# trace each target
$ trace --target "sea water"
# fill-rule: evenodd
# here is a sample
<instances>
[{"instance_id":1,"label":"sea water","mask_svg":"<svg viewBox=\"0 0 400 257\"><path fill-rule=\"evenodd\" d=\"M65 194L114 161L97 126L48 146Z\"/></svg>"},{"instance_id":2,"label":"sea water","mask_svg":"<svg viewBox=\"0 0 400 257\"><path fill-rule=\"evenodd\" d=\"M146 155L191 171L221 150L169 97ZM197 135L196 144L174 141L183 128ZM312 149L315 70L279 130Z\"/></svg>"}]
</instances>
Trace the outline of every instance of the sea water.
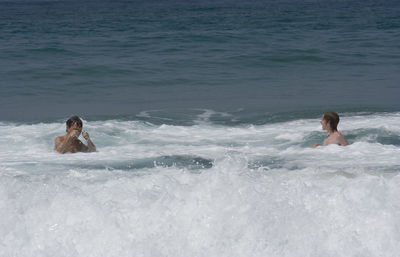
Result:
<instances>
[{"instance_id":1,"label":"sea water","mask_svg":"<svg viewBox=\"0 0 400 257\"><path fill-rule=\"evenodd\" d=\"M269 256L273 257L322 256L397 256L400 248L400 86L400 11L399 1L320 0L222 1L172 0L157 1L125 0L107 1L0 0L0 256ZM53 150L55 137L65 134L65 121L73 114L80 116L98 151L93 153L59 154ZM314 143L322 143L326 135L319 122L324 111L333 111L340 113L339 129L351 144L345 147L335 145L311 148Z\"/></svg>"},{"instance_id":2,"label":"sea water","mask_svg":"<svg viewBox=\"0 0 400 257\"><path fill-rule=\"evenodd\" d=\"M25 124L4 122L0 124L0 213L0 256L396 256L400 247L400 161L398 157L400 153L400 113L352 114L343 116L340 129L350 142L348 147L333 145L311 149L311 145L322 141L325 135L320 128L319 119L303 119L259 125L226 126L210 123L203 115L191 126L157 125L141 121L106 120L85 122L84 126L97 146L98 152L60 155L52 150L55 137L64 132L63 122Z\"/></svg>"},{"instance_id":3,"label":"sea water","mask_svg":"<svg viewBox=\"0 0 400 257\"><path fill-rule=\"evenodd\" d=\"M68 0L0 0L0 120L43 122L63 118L74 113L95 119L134 115L143 111L162 110L176 117L175 113L183 114L193 108L209 109L226 112L246 111L249 115L310 110L319 113L327 108L342 111L399 110L400 52L400 5L398 0L377 1L339 0L253 0L249 1L229 0L148 0L90 0L86 1Z\"/></svg>"}]
</instances>

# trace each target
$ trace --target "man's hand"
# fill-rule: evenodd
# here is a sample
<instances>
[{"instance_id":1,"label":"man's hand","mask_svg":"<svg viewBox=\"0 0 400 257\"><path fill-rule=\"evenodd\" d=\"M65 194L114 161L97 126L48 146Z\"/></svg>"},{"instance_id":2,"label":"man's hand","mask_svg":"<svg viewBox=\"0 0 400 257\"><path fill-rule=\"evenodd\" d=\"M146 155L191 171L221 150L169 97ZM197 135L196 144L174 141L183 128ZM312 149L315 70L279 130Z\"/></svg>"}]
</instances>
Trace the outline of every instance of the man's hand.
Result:
<instances>
[{"instance_id":1,"label":"man's hand","mask_svg":"<svg viewBox=\"0 0 400 257\"><path fill-rule=\"evenodd\" d=\"M89 135L85 130L84 132L83 130L82 135L87 142L88 144L88 151L91 152L96 152L96 148L92 141L90 139Z\"/></svg>"},{"instance_id":2,"label":"man's hand","mask_svg":"<svg viewBox=\"0 0 400 257\"><path fill-rule=\"evenodd\" d=\"M313 143L312 148L315 148L319 146L319 144L314 144Z\"/></svg>"},{"instance_id":3,"label":"man's hand","mask_svg":"<svg viewBox=\"0 0 400 257\"><path fill-rule=\"evenodd\" d=\"M88 132L84 131L83 130L82 135L87 142L90 138Z\"/></svg>"},{"instance_id":4,"label":"man's hand","mask_svg":"<svg viewBox=\"0 0 400 257\"><path fill-rule=\"evenodd\" d=\"M80 131L76 130L72 130L69 134L69 137L72 138L78 138L80 134Z\"/></svg>"}]
</instances>

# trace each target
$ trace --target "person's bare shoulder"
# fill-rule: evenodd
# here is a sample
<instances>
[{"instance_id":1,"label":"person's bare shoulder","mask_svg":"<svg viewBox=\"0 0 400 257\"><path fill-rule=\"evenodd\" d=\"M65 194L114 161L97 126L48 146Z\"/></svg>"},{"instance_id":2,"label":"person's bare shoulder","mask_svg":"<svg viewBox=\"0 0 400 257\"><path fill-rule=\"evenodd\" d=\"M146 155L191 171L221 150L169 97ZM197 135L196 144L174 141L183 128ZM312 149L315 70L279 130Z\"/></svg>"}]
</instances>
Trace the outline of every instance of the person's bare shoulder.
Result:
<instances>
[{"instance_id":1,"label":"person's bare shoulder","mask_svg":"<svg viewBox=\"0 0 400 257\"><path fill-rule=\"evenodd\" d=\"M344 136L341 133L337 132L336 133L332 135L329 141L330 141L329 144L336 144L341 146L345 146L349 144L348 143Z\"/></svg>"},{"instance_id":2,"label":"person's bare shoulder","mask_svg":"<svg viewBox=\"0 0 400 257\"><path fill-rule=\"evenodd\" d=\"M64 141L64 136L59 136L55 138L55 143L57 143L55 144L60 143Z\"/></svg>"},{"instance_id":3,"label":"person's bare shoulder","mask_svg":"<svg viewBox=\"0 0 400 257\"><path fill-rule=\"evenodd\" d=\"M340 133L339 134L338 138L339 144L339 145L344 146L350 145L349 144L347 140L346 140L344 136Z\"/></svg>"},{"instance_id":4,"label":"person's bare shoulder","mask_svg":"<svg viewBox=\"0 0 400 257\"><path fill-rule=\"evenodd\" d=\"M64 141L65 137L63 136L58 136L60 137L56 137L55 141L54 150L58 151L58 146Z\"/></svg>"}]
</instances>

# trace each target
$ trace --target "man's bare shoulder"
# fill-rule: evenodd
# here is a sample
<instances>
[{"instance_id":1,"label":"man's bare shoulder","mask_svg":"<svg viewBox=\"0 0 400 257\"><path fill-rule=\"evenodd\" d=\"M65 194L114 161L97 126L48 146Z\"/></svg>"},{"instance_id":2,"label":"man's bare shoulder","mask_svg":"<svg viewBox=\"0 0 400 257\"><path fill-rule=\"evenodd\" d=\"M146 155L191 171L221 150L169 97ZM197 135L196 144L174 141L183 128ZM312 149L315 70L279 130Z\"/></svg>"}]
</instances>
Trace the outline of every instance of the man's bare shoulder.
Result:
<instances>
[{"instance_id":1,"label":"man's bare shoulder","mask_svg":"<svg viewBox=\"0 0 400 257\"><path fill-rule=\"evenodd\" d=\"M55 144L56 144L63 142L65 140L65 136L59 136L55 138Z\"/></svg>"},{"instance_id":2,"label":"man's bare shoulder","mask_svg":"<svg viewBox=\"0 0 400 257\"><path fill-rule=\"evenodd\" d=\"M57 152L61 152L61 150L59 148L62 143L64 140L64 136L60 136L55 138L54 150L59 151Z\"/></svg>"},{"instance_id":3,"label":"man's bare shoulder","mask_svg":"<svg viewBox=\"0 0 400 257\"><path fill-rule=\"evenodd\" d=\"M338 137L339 145L344 146L348 145L349 144L347 140L345 138L341 133L338 133Z\"/></svg>"}]
</instances>

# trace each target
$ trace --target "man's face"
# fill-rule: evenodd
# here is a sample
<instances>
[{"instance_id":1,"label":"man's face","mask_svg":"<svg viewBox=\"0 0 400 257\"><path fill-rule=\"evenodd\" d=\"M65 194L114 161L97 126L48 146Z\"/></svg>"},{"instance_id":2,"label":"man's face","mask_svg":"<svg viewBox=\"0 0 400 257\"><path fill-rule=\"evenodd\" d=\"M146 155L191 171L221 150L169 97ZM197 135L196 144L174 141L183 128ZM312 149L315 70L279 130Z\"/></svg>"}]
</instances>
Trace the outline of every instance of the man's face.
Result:
<instances>
[{"instance_id":1,"label":"man's face","mask_svg":"<svg viewBox=\"0 0 400 257\"><path fill-rule=\"evenodd\" d=\"M324 130L328 130L329 126L328 122L322 117L321 121L320 122L322 126L323 131Z\"/></svg>"},{"instance_id":2,"label":"man's face","mask_svg":"<svg viewBox=\"0 0 400 257\"><path fill-rule=\"evenodd\" d=\"M82 131L82 126L81 128L78 124L74 123L69 127L67 127L67 133L71 133L73 131L77 131L80 133L77 135L80 135Z\"/></svg>"}]
</instances>

